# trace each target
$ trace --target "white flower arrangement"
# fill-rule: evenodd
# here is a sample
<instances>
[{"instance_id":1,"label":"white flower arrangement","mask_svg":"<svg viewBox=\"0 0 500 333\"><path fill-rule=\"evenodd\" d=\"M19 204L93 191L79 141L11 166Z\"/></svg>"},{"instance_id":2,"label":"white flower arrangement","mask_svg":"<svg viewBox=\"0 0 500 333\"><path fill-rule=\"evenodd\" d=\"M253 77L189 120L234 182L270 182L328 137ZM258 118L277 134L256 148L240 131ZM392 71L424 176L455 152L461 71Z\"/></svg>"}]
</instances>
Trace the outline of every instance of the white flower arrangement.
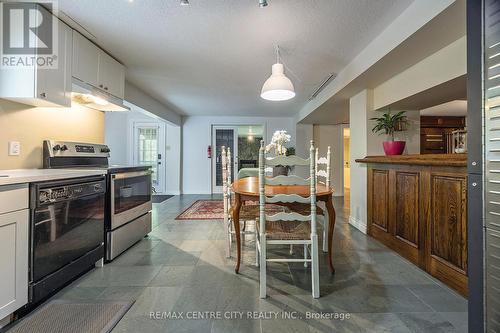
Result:
<instances>
[{"instance_id":1,"label":"white flower arrangement","mask_svg":"<svg viewBox=\"0 0 500 333\"><path fill-rule=\"evenodd\" d=\"M278 130L276 131L275 131L271 140L271 143L266 146L266 152L270 152L273 148L276 154L277 155L285 155L287 151L287 149L283 146L287 143L291 141L291 135L287 134L287 130Z\"/></svg>"}]
</instances>

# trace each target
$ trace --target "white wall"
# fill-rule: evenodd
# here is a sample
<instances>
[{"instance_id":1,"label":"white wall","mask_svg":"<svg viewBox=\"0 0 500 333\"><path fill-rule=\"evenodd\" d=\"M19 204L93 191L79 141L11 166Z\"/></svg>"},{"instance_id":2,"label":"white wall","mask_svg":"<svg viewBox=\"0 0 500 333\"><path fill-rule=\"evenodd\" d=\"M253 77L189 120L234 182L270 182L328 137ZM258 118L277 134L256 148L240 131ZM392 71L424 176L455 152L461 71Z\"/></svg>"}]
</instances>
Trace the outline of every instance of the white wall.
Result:
<instances>
[{"instance_id":1,"label":"white wall","mask_svg":"<svg viewBox=\"0 0 500 333\"><path fill-rule=\"evenodd\" d=\"M325 156L329 145L331 148L331 181L334 191L334 196L344 196L343 163L343 151L344 149L343 144L344 140L343 135L343 130L344 126L341 124L339 125L314 125L314 139L315 145L319 150L319 156Z\"/></svg>"},{"instance_id":2,"label":"white wall","mask_svg":"<svg viewBox=\"0 0 500 333\"><path fill-rule=\"evenodd\" d=\"M303 157L309 157L310 142L313 138L313 124L296 124L296 155ZM308 178L310 171L308 167L295 167L294 174L304 178Z\"/></svg>"},{"instance_id":3,"label":"white wall","mask_svg":"<svg viewBox=\"0 0 500 333\"><path fill-rule=\"evenodd\" d=\"M207 158L207 148L211 143L211 135L212 125L264 125L266 134L265 141L269 141L274 131L283 129L288 131L292 136L291 146L295 146L296 132L295 122L293 118L281 117L236 117L218 116L214 117L200 116L192 116L183 118L182 139L182 194L206 194L211 193L211 173L212 175L211 159Z\"/></svg>"},{"instance_id":4,"label":"white wall","mask_svg":"<svg viewBox=\"0 0 500 333\"><path fill-rule=\"evenodd\" d=\"M370 90L364 90L350 99L350 177L350 210L349 223L365 233L367 224L367 172L366 165L356 163L355 159L363 158L368 155L368 144L369 138L374 136L371 132L368 123L368 119L373 108L373 92Z\"/></svg>"},{"instance_id":5,"label":"white wall","mask_svg":"<svg viewBox=\"0 0 500 333\"><path fill-rule=\"evenodd\" d=\"M149 115L136 106L129 104L132 110L129 112L109 112L105 113L105 143L111 148L110 161L111 164L133 164L132 152L133 146L133 133L132 129L134 122L141 122L162 123L165 127L165 151L163 152L165 167L165 175L163 175L165 182L165 194L180 194L181 134L180 126L176 126L160 118L153 115Z\"/></svg>"},{"instance_id":6,"label":"white wall","mask_svg":"<svg viewBox=\"0 0 500 333\"><path fill-rule=\"evenodd\" d=\"M148 94L126 80L125 85L125 100L144 110L146 110L151 113L175 125L181 125L181 116L174 111L166 107L166 106L150 96Z\"/></svg>"},{"instance_id":7,"label":"white wall","mask_svg":"<svg viewBox=\"0 0 500 333\"><path fill-rule=\"evenodd\" d=\"M180 194L181 184L181 126L174 126L167 123L166 126L166 153L165 157L166 165L166 193L175 195Z\"/></svg>"},{"instance_id":8,"label":"white wall","mask_svg":"<svg viewBox=\"0 0 500 333\"><path fill-rule=\"evenodd\" d=\"M381 84L374 89L374 109L379 109L396 102L461 76L467 74L467 62L466 58L467 52L466 37L464 36L407 69Z\"/></svg>"},{"instance_id":9,"label":"white wall","mask_svg":"<svg viewBox=\"0 0 500 333\"><path fill-rule=\"evenodd\" d=\"M105 138L104 142L109 146L111 151L109 160L110 164L120 164L124 165L129 163L128 152L131 139L129 138L128 117L129 112L105 112L105 128L104 130Z\"/></svg>"}]
</instances>

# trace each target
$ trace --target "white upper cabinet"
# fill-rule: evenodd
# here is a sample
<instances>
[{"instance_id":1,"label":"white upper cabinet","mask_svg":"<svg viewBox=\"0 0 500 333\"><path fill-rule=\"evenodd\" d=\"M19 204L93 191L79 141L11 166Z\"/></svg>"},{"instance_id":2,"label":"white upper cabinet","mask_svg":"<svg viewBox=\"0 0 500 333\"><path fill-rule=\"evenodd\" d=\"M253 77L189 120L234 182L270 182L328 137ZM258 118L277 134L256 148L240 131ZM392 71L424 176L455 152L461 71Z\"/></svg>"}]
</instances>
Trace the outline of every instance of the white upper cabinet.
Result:
<instances>
[{"instance_id":1,"label":"white upper cabinet","mask_svg":"<svg viewBox=\"0 0 500 333\"><path fill-rule=\"evenodd\" d=\"M52 16L57 25L57 43L54 43L55 48L54 53L57 57L57 65L52 68L37 65L22 67L18 66L6 67L0 69L0 98L11 100L22 103L35 106L62 106L67 107L71 106L71 74L72 54L71 50L72 42L72 29L55 17ZM45 25L41 25L36 31L37 36L45 36L52 33L50 26ZM39 5L33 4L33 8L48 15L52 15ZM35 54L35 57L39 57L46 59L43 54Z\"/></svg>"},{"instance_id":2,"label":"white upper cabinet","mask_svg":"<svg viewBox=\"0 0 500 333\"><path fill-rule=\"evenodd\" d=\"M98 73L99 83L98 87L111 94L122 99L123 99L124 95L124 85L125 79L124 75L125 73L124 66L107 54L101 50L99 57L99 68Z\"/></svg>"},{"instance_id":3,"label":"white upper cabinet","mask_svg":"<svg viewBox=\"0 0 500 333\"><path fill-rule=\"evenodd\" d=\"M100 49L94 44L77 32L73 30L73 57L72 76L84 82L96 87L98 86L98 72Z\"/></svg>"},{"instance_id":4,"label":"white upper cabinet","mask_svg":"<svg viewBox=\"0 0 500 333\"><path fill-rule=\"evenodd\" d=\"M125 69L123 65L114 59L83 36L77 32L73 30L73 77L78 79L116 97L123 99L124 95Z\"/></svg>"}]
</instances>

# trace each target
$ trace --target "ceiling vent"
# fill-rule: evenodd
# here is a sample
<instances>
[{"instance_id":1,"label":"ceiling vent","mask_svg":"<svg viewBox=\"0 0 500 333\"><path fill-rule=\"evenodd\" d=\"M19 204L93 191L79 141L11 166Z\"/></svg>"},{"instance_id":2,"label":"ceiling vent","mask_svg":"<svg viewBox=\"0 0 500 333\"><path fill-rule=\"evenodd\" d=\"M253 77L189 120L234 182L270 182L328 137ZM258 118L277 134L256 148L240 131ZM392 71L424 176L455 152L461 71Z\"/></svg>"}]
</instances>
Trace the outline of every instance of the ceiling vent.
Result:
<instances>
[{"instance_id":1,"label":"ceiling vent","mask_svg":"<svg viewBox=\"0 0 500 333\"><path fill-rule=\"evenodd\" d=\"M308 100L310 101L316 98L319 93L334 79L336 78L337 74L335 73L331 73L320 85L313 93L309 98Z\"/></svg>"}]
</instances>

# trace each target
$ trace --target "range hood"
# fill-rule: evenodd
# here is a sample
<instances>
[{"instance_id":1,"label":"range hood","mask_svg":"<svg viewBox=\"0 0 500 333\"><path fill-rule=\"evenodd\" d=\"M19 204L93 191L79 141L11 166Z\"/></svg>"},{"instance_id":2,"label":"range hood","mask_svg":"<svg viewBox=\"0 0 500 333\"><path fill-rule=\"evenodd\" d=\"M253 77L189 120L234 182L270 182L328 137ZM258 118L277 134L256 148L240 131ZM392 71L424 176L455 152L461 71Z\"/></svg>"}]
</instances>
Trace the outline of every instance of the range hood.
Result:
<instances>
[{"instance_id":1,"label":"range hood","mask_svg":"<svg viewBox=\"0 0 500 333\"><path fill-rule=\"evenodd\" d=\"M73 78L72 83L72 89L71 98L72 102L82 105L86 107L101 111L128 111L131 109L123 104L123 100L100 90L86 83L75 78Z\"/></svg>"}]
</instances>

